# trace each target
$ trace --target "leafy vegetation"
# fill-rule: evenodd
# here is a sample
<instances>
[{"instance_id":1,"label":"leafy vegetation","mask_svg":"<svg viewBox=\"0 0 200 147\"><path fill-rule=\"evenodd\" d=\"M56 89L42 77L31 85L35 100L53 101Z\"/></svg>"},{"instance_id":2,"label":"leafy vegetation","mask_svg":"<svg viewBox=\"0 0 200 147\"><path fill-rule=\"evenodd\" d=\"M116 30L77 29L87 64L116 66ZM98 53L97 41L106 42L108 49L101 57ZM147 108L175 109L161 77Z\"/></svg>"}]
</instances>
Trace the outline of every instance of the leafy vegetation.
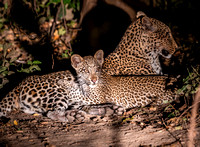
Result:
<instances>
[{"instance_id":1,"label":"leafy vegetation","mask_svg":"<svg viewBox=\"0 0 200 147\"><path fill-rule=\"evenodd\" d=\"M25 43L31 46L43 42L43 38L48 37L50 38L50 43L54 49L52 57L53 56L59 60L65 59L69 59L73 52L71 46L71 42L76 36L78 32L74 29L77 24L77 19L74 15L74 13L80 11L80 0L33 0L35 1L27 0L21 0L19 4L31 11L34 14L35 20L38 20L39 27L40 29L40 33L36 32L31 32L26 30L19 26L11 19L12 15L10 15L14 2L7 0L3 0L5 1L0 2L0 63L0 89L9 82L9 76L18 72L23 72L28 74L37 71L41 71L40 64L41 66L42 62L36 59L28 52L29 48L24 47L21 43Z\"/></svg>"},{"instance_id":2,"label":"leafy vegetation","mask_svg":"<svg viewBox=\"0 0 200 147\"><path fill-rule=\"evenodd\" d=\"M192 67L192 71L188 71L189 75L185 78L183 80L183 84L182 89L181 87L178 91L179 94L183 94L187 97L192 95L196 93L198 89L198 87L200 83L200 66L199 66L194 67L196 68Z\"/></svg>"}]
</instances>

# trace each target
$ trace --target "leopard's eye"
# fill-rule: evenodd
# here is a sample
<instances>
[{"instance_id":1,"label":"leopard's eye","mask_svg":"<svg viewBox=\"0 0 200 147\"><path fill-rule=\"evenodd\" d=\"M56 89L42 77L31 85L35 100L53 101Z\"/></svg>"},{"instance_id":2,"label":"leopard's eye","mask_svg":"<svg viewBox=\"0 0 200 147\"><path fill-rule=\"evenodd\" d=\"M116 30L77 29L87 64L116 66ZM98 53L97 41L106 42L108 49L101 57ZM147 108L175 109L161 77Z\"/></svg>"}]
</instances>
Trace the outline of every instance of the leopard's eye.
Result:
<instances>
[{"instance_id":1,"label":"leopard's eye","mask_svg":"<svg viewBox=\"0 0 200 147\"><path fill-rule=\"evenodd\" d=\"M97 69L96 67L96 72L100 72L101 70L99 66Z\"/></svg>"},{"instance_id":2,"label":"leopard's eye","mask_svg":"<svg viewBox=\"0 0 200 147\"><path fill-rule=\"evenodd\" d=\"M164 56L168 56L170 54L169 51L165 50L167 49L162 49L162 55Z\"/></svg>"}]
</instances>

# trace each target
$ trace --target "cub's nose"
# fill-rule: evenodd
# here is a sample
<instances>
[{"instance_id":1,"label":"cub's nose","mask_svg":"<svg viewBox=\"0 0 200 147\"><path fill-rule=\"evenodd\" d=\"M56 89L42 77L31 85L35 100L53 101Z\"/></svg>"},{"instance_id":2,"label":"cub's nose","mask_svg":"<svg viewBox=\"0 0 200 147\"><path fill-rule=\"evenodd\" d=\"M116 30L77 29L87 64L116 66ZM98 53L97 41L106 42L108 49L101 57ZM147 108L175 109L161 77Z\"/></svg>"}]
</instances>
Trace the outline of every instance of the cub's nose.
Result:
<instances>
[{"instance_id":1,"label":"cub's nose","mask_svg":"<svg viewBox=\"0 0 200 147\"><path fill-rule=\"evenodd\" d=\"M97 77L92 77L91 80L94 84L96 83L97 79Z\"/></svg>"}]
</instances>

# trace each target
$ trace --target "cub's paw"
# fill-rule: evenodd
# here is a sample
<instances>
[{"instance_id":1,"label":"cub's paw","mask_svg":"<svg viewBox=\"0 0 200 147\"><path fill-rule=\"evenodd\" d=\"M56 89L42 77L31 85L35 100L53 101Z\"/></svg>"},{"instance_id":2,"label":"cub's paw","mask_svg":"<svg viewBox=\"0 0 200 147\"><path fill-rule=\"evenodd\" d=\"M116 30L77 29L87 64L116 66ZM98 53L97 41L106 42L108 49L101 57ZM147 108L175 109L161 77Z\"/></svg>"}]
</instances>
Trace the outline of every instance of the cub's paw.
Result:
<instances>
[{"instance_id":1,"label":"cub's paw","mask_svg":"<svg viewBox=\"0 0 200 147\"><path fill-rule=\"evenodd\" d=\"M85 115L86 113L82 111L78 110L66 110L66 111L61 113L58 111L50 111L47 113L47 117L48 117L53 120L56 120L61 122L74 123L80 123L85 121Z\"/></svg>"},{"instance_id":2,"label":"cub's paw","mask_svg":"<svg viewBox=\"0 0 200 147\"><path fill-rule=\"evenodd\" d=\"M57 120L63 122L68 122L68 119L64 116L66 115L62 115L56 111L50 111L47 113L47 117L53 120Z\"/></svg>"},{"instance_id":3,"label":"cub's paw","mask_svg":"<svg viewBox=\"0 0 200 147\"><path fill-rule=\"evenodd\" d=\"M123 107L112 104L102 104L100 105L91 105L82 107L81 111L82 110L84 111L88 114L93 115L109 116L114 115L123 115L123 114L125 111Z\"/></svg>"},{"instance_id":4,"label":"cub's paw","mask_svg":"<svg viewBox=\"0 0 200 147\"><path fill-rule=\"evenodd\" d=\"M65 114L65 116L68 120L68 123L76 123L74 124L85 122L86 120L86 113L80 110L67 110Z\"/></svg>"}]
</instances>

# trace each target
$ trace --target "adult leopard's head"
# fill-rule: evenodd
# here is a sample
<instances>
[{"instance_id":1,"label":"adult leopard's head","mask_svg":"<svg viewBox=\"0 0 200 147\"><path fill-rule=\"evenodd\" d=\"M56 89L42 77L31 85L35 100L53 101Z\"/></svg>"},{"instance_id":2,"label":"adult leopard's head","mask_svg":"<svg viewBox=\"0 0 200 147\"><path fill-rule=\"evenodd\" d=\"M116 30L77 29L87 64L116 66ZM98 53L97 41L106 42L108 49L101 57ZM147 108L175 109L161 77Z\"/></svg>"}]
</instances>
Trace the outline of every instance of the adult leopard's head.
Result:
<instances>
[{"instance_id":1,"label":"adult leopard's head","mask_svg":"<svg viewBox=\"0 0 200 147\"><path fill-rule=\"evenodd\" d=\"M156 19L152 18L146 16L143 12L139 11L137 14L138 21L139 21L142 27L141 41L140 44L145 53L147 53L147 55L152 54L154 54L154 56L159 55L160 55L166 58L171 58L172 55L178 47L173 37L170 29L167 25L160 21Z\"/></svg>"}]
</instances>

